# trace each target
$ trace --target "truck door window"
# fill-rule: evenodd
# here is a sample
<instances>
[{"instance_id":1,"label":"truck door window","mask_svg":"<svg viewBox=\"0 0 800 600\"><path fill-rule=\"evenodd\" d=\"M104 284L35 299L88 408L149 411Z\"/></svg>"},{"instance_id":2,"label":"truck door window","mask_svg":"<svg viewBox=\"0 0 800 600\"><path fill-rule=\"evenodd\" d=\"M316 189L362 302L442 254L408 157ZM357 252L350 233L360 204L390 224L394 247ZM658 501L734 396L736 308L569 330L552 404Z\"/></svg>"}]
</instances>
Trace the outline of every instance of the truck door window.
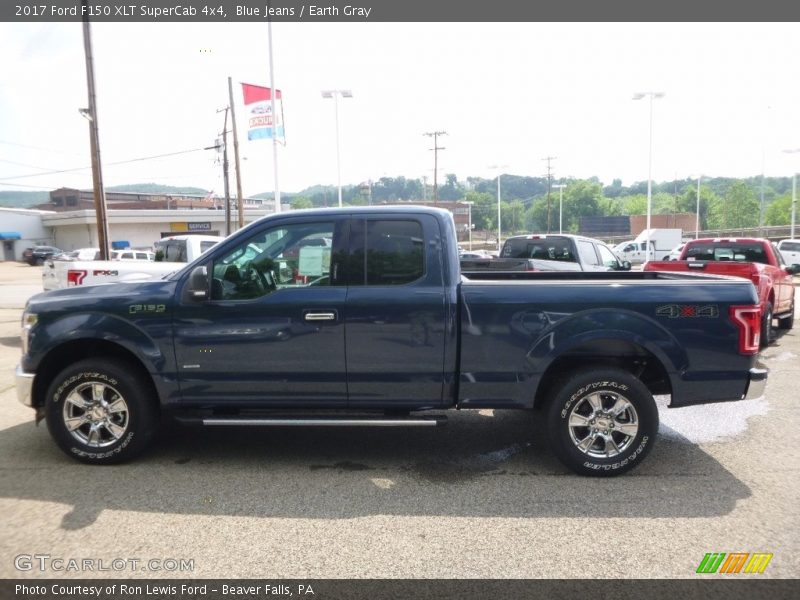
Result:
<instances>
[{"instance_id":1,"label":"truck door window","mask_svg":"<svg viewBox=\"0 0 800 600\"><path fill-rule=\"evenodd\" d=\"M602 264L606 267L613 268L619 268L619 263L617 259L613 253L609 248L602 244L597 244L597 249L599 253Z\"/></svg>"},{"instance_id":2,"label":"truck door window","mask_svg":"<svg viewBox=\"0 0 800 600\"><path fill-rule=\"evenodd\" d=\"M353 232L354 249L351 262L351 282L356 285L373 285L379 286L408 284L421 278L425 274L424 259L424 240L421 222L410 220L371 220L366 223L366 243L360 229Z\"/></svg>"},{"instance_id":3,"label":"truck door window","mask_svg":"<svg viewBox=\"0 0 800 600\"><path fill-rule=\"evenodd\" d=\"M234 249L215 261L213 267L212 300L246 300L261 297L283 288L319 286L330 285L329 277L334 226L332 222L317 223L296 223L259 232L242 242Z\"/></svg>"},{"instance_id":4,"label":"truck door window","mask_svg":"<svg viewBox=\"0 0 800 600\"><path fill-rule=\"evenodd\" d=\"M578 251L581 257L582 261L585 265L593 265L595 266L600 264L595 251L594 246L591 242L583 240L578 240L577 243Z\"/></svg>"}]
</instances>

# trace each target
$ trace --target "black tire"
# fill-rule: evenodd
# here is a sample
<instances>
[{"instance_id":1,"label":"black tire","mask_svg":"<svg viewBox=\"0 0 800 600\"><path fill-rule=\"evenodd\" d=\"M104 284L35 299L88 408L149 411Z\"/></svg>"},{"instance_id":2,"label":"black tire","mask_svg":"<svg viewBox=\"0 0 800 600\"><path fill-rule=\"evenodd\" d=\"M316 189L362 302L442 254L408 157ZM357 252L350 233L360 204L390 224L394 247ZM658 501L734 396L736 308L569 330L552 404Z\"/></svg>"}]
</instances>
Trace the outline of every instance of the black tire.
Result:
<instances>
[{"instance_id":1,"label":"black tire","mask_svg":"<svg viewBox=\"0 0 800 600\"><path fill-rule=\"evenodd\" d=\"M773 307L771 303L768 303L765 311L762 317L760 345L763 348L767 347L772 341L772 331Z\"/></svg>"},{"instance_id":2,"label":"black tire","mask_svg":"<svg viewBox=\"0 0 800 600\"><path fill-rule=\"evenodd\" d=\"M76 363L65 369L54 378L47 392L45 408L48 428L52 437L66 454L79 461L95 464L113 464L131 459L147 448L156 432L158 423L158 413L156 399L147 396L151 386L142 385L140 369L124 361L101 359L88 359ZM75 425L71 431L66 424L68 419Z\"/></svg>"},{"instance_id":3,"label":"black tire","mask_svg":"<svg viewBox=\"0 0 800 600\"><path fill-rule=\"evenodd\" d=\"M40 266L44 264L44 259L40 257L39 257L35 259L35 266Z\"/></svg>"},{"instance_id":4,"label":"black tire","mask_svg":"<svg viewBox=\"0 0 800 600\"><path fill-rule=\"evenodd\" d=\"M785 317L778 320L778 328L782 330L789 330L793 328L795 307L793 302L788 316Z\"/></svg>"},{"instance_id":5,"label":"black tire","mask_svg":"<svg viewBox=\"0 0 800 600\"><path fill-rule=\"evenodd\" d=\"M615 476L626 472L640 464L654 444L659 425L658 409L650 392L642 382L626 371L613 368L600 368L580 372L559 387L554 388L554 396L548 405L548 437L554 453L569 469L581 475L596 476ZM621 409L614 417L611 412L612 408Z\"/></svg>"}]
</instances>

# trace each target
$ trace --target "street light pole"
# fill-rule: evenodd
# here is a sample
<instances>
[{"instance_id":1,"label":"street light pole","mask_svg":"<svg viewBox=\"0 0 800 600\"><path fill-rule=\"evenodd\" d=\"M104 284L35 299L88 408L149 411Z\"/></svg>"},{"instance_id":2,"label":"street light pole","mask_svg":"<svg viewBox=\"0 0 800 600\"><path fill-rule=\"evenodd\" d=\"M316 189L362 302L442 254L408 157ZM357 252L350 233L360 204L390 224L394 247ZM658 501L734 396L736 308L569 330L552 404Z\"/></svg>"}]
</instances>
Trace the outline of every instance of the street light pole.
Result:
<instances>
[{"instance_id":1,"label":"street light pole","mask_svg":"<svg viewBox=\"0 0 800 600\"><path fill-rule=\"evenodd\" d=\"M500 169L507 168L509 165L495 165L488 167L491 169L498 169L497 182L497 221L498 219L497 228L497 248L499 253L501 249L501 182L500 180L501 176Z\"/></svg>"},{"instance_id":2,"label":"street light pole","mask_svg":"<svg viewBox=\"0 0 800 600\"><path fill-rule=\"evenodd\" d=\"M700 189L702 174L698 174L697 179L697 185L696 208L696 228L695 239L698 239L699 235L700 217Z\"/></svg>"},{"instance_id":3,"label":"street light pole","mask_svg":"<svg viewBox=\"0 0 800 600\"><path fill-rule=\"evenodd\" d=\"M338 97L348 98L352 98L352 90L345 90L335 89L333 90L323 90L321 93L323 98L333 98L335 110L335 125L336 147L337 176L338 196L338 206L343 207L340 163L340 141L339 130L338 107Z\"/></svg>"},{"instance_id":4,"label":"street light pole","mask_svg":"<svg viewBox=\"0 0 800 600\"><path fill-rule=\"evenodd\" d=\"M651 212L652 204L652 152L653 130L653 99L664 98L665 92L638 92L634 94L633 99L638 100L649 97L649 140L648 163L647 209L646 224L646 241L645 262L647 262L650 254Z\"/></svg>"},{"instance_id":5,"label":"street light pole","mask_svg":"<svg viewBox=\"0 0 800 600\"><path fill-rule=\"evenodd\" d=\"M552 187L559 189L559 234L563 234L563 188L565 188L567 184L554 184Z\"/></svg>"}]
</instances>

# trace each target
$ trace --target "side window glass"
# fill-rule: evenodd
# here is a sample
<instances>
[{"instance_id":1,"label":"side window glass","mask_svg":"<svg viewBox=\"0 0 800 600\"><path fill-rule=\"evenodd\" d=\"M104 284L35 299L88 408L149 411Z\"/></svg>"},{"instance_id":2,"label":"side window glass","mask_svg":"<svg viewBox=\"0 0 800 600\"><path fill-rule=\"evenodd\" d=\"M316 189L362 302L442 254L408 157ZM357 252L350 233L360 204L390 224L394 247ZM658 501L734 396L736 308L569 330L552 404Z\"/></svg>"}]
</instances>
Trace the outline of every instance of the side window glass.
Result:
<instances>
[{"instance_id":1,"label":"side window glass","mask_svg":"<svg viewBox=\"0 0 800 600\"><path fill-rule=\"evenodd\" d=\"M581 257L582 262L587 265L598 265L599 263L592 243L584 240L578 240L577 244L578 246L578 251Z\"/></svg>"},{"instance_id":2,"label":"side window glass","mask_svg":"<svg viewBox=\"0 0 800 600\"><path fill-rule=\"evenodd\" d=\"M280 289L330 285L331 250L334 231L334 222L317 223L297 223L260 232L243 241L235 248L213 263L212 300L247 300L265 296Z\"/></svg>"},{"instance_id":3,"label":"side window glass","mask_svg":"<svg viewBox=\"0 0 800 600\"><path fill-rule=\"evenodd\" d=\"M606 246L598 243L597 247L603 266L611 268L618 268L619 264L616 258L611 250Z\"/></svg>"},{"instance_id":4,"label":"side window glass","mask_svg":"<svg viewBox=\"0 0 800 600\"><path fill-rule=\"evenodd\" d=\"M424 241L421 223L411 220L387 220L383 221L367 221L366 242L366 285L403 285L417 280L424 275Z\"/></svg>"}]
</instances>

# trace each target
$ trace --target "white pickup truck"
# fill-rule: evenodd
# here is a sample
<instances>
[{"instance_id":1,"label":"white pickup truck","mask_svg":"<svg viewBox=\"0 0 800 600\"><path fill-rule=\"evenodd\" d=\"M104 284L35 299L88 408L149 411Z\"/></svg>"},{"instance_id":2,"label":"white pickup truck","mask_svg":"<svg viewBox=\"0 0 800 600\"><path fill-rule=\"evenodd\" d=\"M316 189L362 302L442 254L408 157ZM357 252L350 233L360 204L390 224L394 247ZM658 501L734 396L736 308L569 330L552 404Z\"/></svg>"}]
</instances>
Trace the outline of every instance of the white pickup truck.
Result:
<instances>
[{"instance_id":1,"label":"white pickup truck","mask_svg":"<svg viewBox=\"0 0 800 600\"><path fill-rule=\"evenodd\" d=\"M45 291L83 285L95 285L116 282L134 282L156 278L180 269L185 263L190 262L225 238L219 236L197 235L179 235L161 239L154 244L157 258L164 258L156 261L142 260L112 260L108 261L90 260L48 260L43 271L43 287Z\"/></svg>"}]
</instances>

